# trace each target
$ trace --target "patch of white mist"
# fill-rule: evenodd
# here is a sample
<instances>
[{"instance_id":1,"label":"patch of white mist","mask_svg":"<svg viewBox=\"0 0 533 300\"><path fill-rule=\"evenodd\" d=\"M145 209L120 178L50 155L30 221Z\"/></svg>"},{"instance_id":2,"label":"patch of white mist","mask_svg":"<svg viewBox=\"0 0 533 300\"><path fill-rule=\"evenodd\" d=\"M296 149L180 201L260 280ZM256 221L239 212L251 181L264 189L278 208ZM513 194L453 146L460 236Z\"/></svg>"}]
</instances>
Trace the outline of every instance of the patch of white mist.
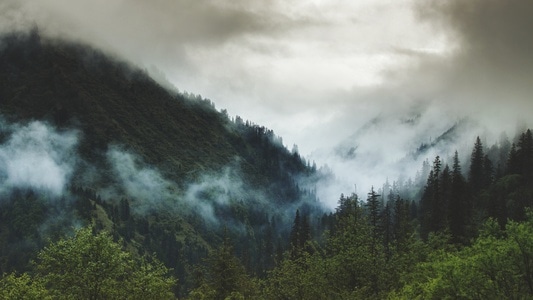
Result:
<instances>
[{"instance_id":1,"label":"patch of white mist","mask_svg":"<svg viewBox=\"0 0 533 300\"><path fill-rule=\"evenodd\" d=\"M5 193L15 188L29 188L48 193L56 197L62 195L72 175L77 160L76 148L78 141L78 131L59 131L44 122L34 121L27 124L9 124L2 122L2 131L6 138L0 146L0 190Z\"/></svg>"}]
</instances>

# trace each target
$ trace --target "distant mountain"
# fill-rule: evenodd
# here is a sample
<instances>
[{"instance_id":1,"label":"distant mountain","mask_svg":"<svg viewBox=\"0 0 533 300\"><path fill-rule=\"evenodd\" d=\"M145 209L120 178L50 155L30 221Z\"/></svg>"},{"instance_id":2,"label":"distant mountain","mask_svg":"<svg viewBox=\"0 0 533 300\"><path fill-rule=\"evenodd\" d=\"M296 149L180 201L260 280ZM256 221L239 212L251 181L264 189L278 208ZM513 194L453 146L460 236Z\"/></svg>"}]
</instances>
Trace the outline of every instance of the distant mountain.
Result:
<instances>
[{"instance_id":1,"label":"distant mountain","mask_svg":"<svg viewBox=\"0 0 533 300\"><path fill-rule=\"evenodd\" d=\"M313 182L317 171L296 153L289 152L272 131L238 117L231 119L226 113L217 111L211 101L163 88L142 70L85 45L41 37L36 29L29 33L13 33L0 38L0 113L6 125L2 129L0 141L6 146L14 144L20 127L33 133L23 139L25 151L33 151L27 144L35 141L37 122L60 136L68 133L77 137L71 152L75 159L63 157L59 149L66 139L52 138L36 139L41 143L51 144L45 150L52 159L51 164L71 175L64 176L66 189L58 195L41 189L52 184L33 179L30 172L16 173L31 177L21 185L14 184L7 166L11 163L8 156L0 167L5 174L1 190L7 200L0 202L5 217L0 222L0 273L14 269L24 269L33 252L39 248L47 237L58 235L57 227L77 222L62 222L58 220L77 218L82 223L93 223L124 239L140 253L155 253L168 266L173 268L185 287L190 270L183 269L201 261L207 251L221 240L226 228L236 243L237 254L246 256L249 268L260 274L272 266L273 247L265 249L265 244L276 241L280 248L287 247L288 233L297 208L309 216L321 214L323 210L314 193ZM15 234L14 223L27 219L25 230ZM21 246L21 240L38 239L30 246ZM26 259L12 260L17 253L27 252ZM23 204L35 210L19 209ZM55 219L44 225L53 215Z\"/></svg>"},{"instance_id":2,"label":"distant mountain","mask_svg":"<svg viewBox=\"0 0 533 300\"><path fill-rule=\"evenodd\" d=\"M453 145L459 141L461 137L461 133L463 133L468 126L473 125L470 121L466 119L462 119L454 124L436 138L428 142L422 143L420 145L413 153L413 156L416 157L426 154L430 149L445 145L445 144L449 144Z\"/></svg>"},{"instance_id":3,"label":"distant mountain","mask_svg":"<svg viewBox=\"0 0 533 300\"><path fill-rule=\"evenodd\" d=\"M375 140L383 140L383 146L387 145L386 140L398 136L404 137L400 144L405 145L405 159L417 159L426 155L431 150L444 148L455 145L463 139L465 133L469 133L477 125L471 120L464 118L450 124L444 129L433 128L427 129L420 122L422 118L421 112L413 116L404 117L400 115L392 118L388 117L378 116L371 119L362 126L355 132L335 147L335 155L341 159L346 160L355 160L358 158L360 145L369 141L375 144Z\"/></svg>"}]
</instances>

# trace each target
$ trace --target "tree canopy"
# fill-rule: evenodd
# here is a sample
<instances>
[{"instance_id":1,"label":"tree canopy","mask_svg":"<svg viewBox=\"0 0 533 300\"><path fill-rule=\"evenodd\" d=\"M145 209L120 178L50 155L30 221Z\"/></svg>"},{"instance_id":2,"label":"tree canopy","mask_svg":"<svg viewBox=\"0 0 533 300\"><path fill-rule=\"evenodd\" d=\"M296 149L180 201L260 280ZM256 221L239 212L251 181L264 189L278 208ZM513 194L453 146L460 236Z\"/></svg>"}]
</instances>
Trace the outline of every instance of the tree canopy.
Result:
<instances>
[{"instance_id":1,"label":"tree canopy","mask_svg":"<svg viewBox=\"0 0 533 300\"><path fill-rule=\"evenodd\" d=\"M148 258L134 259L130 253L123 250L120 244L113 241L111 236L105 232L93 234L91 227L77 229L73 237L65 238L51 244L40 251L35 262L35 274L33 278L27 273L17 276L13 274L7 275L1 281L3 295L34 299L51 297L55 299L174 299L173 288L176 283L175 279L168 275L169 270L156 260L150 262Z\"/></svg>"}]
</instances>

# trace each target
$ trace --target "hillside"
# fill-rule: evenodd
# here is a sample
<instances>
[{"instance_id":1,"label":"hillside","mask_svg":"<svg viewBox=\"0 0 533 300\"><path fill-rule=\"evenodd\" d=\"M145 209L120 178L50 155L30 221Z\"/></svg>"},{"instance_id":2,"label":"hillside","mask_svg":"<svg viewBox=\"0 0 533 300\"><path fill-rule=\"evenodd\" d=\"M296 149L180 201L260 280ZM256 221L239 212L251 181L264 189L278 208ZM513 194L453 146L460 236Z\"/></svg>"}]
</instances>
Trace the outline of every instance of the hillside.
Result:
<instances>
[{"instance_id":1,"label":"hillside","mask_svg":"<svg viewBox=\"0 0 533 300\"><path fill-rule=\"evenodd\" d=\"M110 145L120 145L135 152L145 163L156 167L165 175L178 182L196 179L207 171L218 171L238 159L250 182L257 184L271 183L275 180L265 173L265 168L281 168L279 172L272 170L271 174L277 173L309 171L305 162L285 149L271 131L238 118L238 122L231 122L227 115L216 111L211 101L197 96L189 96L164 89L144 72L124 62L115 60L88 46L53 40L42 40L36 30L29 34L14 34L3 38L0 59L0 107L3 117L11 121L44 120L60 128L74 128L82 132L79 150L83 158L94 163L102 160L102 155ZM272 156L267 157L268 150Z\"/></svg>"},{"instance_id":2,"label":"hillside","mask_svg":"<svg viewBox=\"0 0 533 300\"><path fill-rule=\"evenodd\" d=\"M317 177L316 169L295 153L290 152L272 131L237 117L233 120L224 112L218 112L210 100L164 89L142 70L85 45L42 37L35 29L29 33L11 34L0 38L0 95L2 170L2 218L0 222L0 273L27 269L29 261L49 238L55 239L81 225L92 224L95 228L108 230L116 239L122 238L130 250L139 254L154 253L168 267L173 268L182 285L187 289L193 268L227 235L240 242L236 250L240 257L246 257L250 272L262 274L273 265L273 244L276 240L280 252L287 247L290 228L297 208L309 215L321 215L323 210L314 193L312 181Z\"/></svg>"},{"instance_id":3,"label":"hillside","mask_svg":"<svg viewBox=\"0 0 533 300\"><path fill-rule=\"evenodd\" d=\"M177 178L190 177L200 171L220 168L247 151L238 147L243 143L243 137L227 127L229 120L215 110L208 101L191 100L180 94L174 94L162 88L144 72L123 62L116 61L100 52L87 46L51 40L42 40L36 31L29 35L13 35L2 38L3 47L0 59L0 93L2 114L13 120L45 119L60 127L76 127L83 131L84 137L80 146L81 153L88 159L107 148L111 142L122 144L136 151L147 163L155 165Z\"/></svg>"}]
</instances>

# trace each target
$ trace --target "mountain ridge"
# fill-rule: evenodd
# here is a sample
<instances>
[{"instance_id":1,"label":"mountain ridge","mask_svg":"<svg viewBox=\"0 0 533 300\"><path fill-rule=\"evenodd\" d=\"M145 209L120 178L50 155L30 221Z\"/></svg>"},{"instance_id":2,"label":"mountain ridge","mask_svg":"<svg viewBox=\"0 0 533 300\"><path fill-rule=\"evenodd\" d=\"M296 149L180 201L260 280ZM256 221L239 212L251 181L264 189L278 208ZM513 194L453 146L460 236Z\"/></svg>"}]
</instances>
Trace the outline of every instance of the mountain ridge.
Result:
<instances>
[{"instance_id":1,"label":"mountain ridge","mask_svg":"<svg viewBox=\"0 0 533 300\"><path fill-rule=\"evenodd\" d=\"M0 65L4 71L0 75L0 95L2 112L14 121L28 119L47 120L60 127L79 126L83 133L80 150L85 155L96 155L98 151L104 152L111 141L124 145L136 151L147 163L155 165L174 179L199 176L198 169L212 169L219 170L233 161L236 156L243 157L249 156L250 149L241 146L246 143L238 129L225 114L216 111L210 100L189 97L163 88L143 71L124 62L114 60L89 46L41 38L35 29L31 33L3 37ZM251 168L250 160L245 160L246 168ZM170 148L175 153L168 153ZM165 154L164 161L160 154ZM284 154L290 154L287 149Z\"/></svg>"}]
</instances>

